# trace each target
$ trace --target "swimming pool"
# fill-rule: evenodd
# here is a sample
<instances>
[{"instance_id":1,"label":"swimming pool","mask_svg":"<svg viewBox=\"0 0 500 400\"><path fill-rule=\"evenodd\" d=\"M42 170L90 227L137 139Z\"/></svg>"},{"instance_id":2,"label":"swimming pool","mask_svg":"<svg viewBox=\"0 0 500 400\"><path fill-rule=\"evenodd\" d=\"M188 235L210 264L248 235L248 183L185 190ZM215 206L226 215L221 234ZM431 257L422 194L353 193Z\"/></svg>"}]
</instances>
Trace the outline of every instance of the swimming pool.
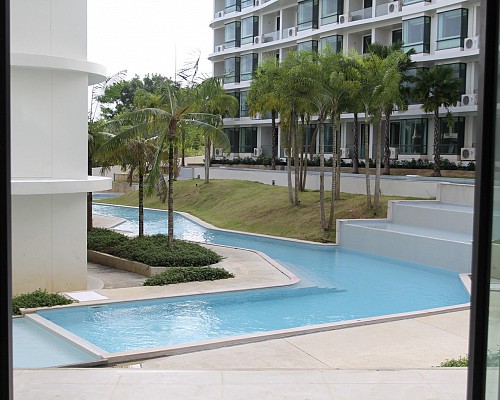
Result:
<instances>
[{"instance_id":1,"label":"swimming pool","mask_svg":"<svg viewBox=\"0 0 500 400\"><path fill-rule=\"evenodd\" d=\"M176 236L182 239L241 247L262 251L279 262L300 278L300 283L287 287L205 295L116 303L99 306L84 306L38 311L40 316L110 353L168 346L294 328L444 307L468 303L469 296L457 273L340 248L332 245L326 246L218 230L208 229L176 213L175 220ZM136 231L137 208L94 204L94 213L119 217L128 219L119 229ZM166 211L145 210L145 233L166 233L167 218Z\"/></svg>"}]
</instances>

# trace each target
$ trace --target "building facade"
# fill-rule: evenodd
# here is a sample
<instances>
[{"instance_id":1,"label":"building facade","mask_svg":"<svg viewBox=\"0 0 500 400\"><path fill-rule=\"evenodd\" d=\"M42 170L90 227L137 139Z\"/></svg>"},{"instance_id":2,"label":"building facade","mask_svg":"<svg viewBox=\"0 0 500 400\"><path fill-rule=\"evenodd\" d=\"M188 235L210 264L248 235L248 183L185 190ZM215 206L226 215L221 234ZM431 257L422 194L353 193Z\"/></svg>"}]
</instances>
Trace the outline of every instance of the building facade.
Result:
<instances>
[{"instance_id":1,"label":"building facade","mask_svg":"<svg viewBox=\"0 0 500 400\"><path fill-rule=\"evenodd\" d=\"M11 2L10 24L11 92L11 121L12 265L12 293L17 294L42 289L53 292L87 289L86 208L86 192L111 189L111 179L87 176L87 130L88 86L105 80L105 67L87 61L87 0L17 0Z\"/></svg>"},{"instance_id":2,"label":"building facade","mask_svg":"<svg viewBox=\"0 0 500 400\"><path fill-rule=\"evenodd\" d=\"M346 54L352 49L362 54L368 51L368 44L375 43L389 45L402 40L404 50L414 49L416 53L411 59L416 63L410 74L437 64L451 65L462 82L460 102L449 110L454 114L451 128L445 119L446 109L441 109L441 157L454 162L468 163L475 160L477 99L478 95L480 2L453 0L405 0L399 1L375 0L214 0L214 15L210 25L213 31L214 48L209 57L213 64L213 75L223 77L225 90L239 99L240 109L236 118L225 118L224 125L231 142L230 154L223 154L221 149L214 149L214 156L239 157L254 157L271 154L272 133L270 115L259 115L251 117L245 100L252 80L252 73L265 57L274 57L283 60L291 49L320 51L328 45L333 49ZM433 117L422 111L419 104L410 104L407 112L396 112L391 117L390 142L392 158L433 160ZM348 159L353 153L353 114L343 114L341 120L341 157ZM327 125L325 141L325 154L333 152L332 127ZM375 126L370 126L370 157L374 158L376 143ZM313 118L302 142L308 145L315 127ZM359 155L364 158L364 145L361 139L359 146ZM280 148L278 156L285 156L284 150ZM359 121L364 121L364 114L359 114ZM360 132L366 128L361 123Z\"/></svg>"}]
</instances>

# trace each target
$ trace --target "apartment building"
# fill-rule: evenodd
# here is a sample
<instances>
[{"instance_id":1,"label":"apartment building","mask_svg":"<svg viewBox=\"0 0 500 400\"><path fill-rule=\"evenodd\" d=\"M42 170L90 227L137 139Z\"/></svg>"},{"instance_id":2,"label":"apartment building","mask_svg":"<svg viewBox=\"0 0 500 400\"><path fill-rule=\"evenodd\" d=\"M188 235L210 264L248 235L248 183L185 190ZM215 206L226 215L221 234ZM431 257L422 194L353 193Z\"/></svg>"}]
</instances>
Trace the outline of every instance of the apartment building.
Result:
<instances>
[{"instance_id":1,"label":"apartment building","mask_svg":"<svg viewBox=\"0 0 500 400\"><path fill-rule=\"evenodd\" d=\"M479 61L480 2L453 0L397 0L214 0L214 15L210 25L213 31L213 51L209 57L213 64L213 75L223 77L225 90L239 99L240 107L238 116L224 119L224 125L231 142L230 154L223 154L222 149L212 149L215 157L254 157L271 154L271 139L272 135L270 114L251 117L246 102L246 97L252 81L252 74L265 57L275 57L283 61L290 50L311 50L321 52L328 43L335 51L347 53L353 48L360 54L367 52L370 43L390 44L402 40L404 50L415 49L416 54L412 57L416 67L408 73L416 74L418 70L429 68L436 64L451 65L462 82L460 102L449 110L454 114L451 128L446 119L446 110L441 110L440 126L442 134L441 156L451 161L467 163L475 160L476 125ZM433 160L433 136L434 128L432 115L423 113L419 104L410 104L408 110L391 115L390 137L391 157L401 159ZM341 119L341 156L347 159L353 154L353 114L345 113ZM376 126L370 126L370 158L374 155L376 147ZM332 126L326 128L325 153L332 153ZM309 146L315 126L313 118L306 131L303 143ZM361 139L359 146L360 157L364 157L364 145ZM284 150L280 147L279 156L284 157ZM359 114L359 120L363 121L365 115ZM365 127L362 123L359 131L364 132Z\"/></svg>"}]
</instances>

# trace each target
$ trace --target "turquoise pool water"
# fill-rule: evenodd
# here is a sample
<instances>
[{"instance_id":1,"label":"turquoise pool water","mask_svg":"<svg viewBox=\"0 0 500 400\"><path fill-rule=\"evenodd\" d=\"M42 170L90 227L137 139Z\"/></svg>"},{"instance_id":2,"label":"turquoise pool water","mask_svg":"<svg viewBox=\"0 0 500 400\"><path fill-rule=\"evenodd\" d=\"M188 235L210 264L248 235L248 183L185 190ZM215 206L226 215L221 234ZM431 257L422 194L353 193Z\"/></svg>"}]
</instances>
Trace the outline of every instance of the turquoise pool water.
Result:
<instances>
[{"instance_id":1,"label":"turquoise pool water","mask_svg":"<svg viewBox=\"0 0 500 400\"><path fill-rule=\"evenodd\" d=\"M175 216L175 231L178 238L201 242L230 245L262 251L278 261L301 279L299 284L287 287L165 299L127 302L93 307L85 306L43 311L38 314L108 352L115 352L157 347L262 332L428 309L467 303L470 299L457 273L340 248L336 246L325 246L207 229L180 215ZM121 217L129 220L117 228L137 231L137 209L95 204L93 213ZM166 233L167 221L166 211L145 210L146 234Z\"/></svg>"}]
</instances>

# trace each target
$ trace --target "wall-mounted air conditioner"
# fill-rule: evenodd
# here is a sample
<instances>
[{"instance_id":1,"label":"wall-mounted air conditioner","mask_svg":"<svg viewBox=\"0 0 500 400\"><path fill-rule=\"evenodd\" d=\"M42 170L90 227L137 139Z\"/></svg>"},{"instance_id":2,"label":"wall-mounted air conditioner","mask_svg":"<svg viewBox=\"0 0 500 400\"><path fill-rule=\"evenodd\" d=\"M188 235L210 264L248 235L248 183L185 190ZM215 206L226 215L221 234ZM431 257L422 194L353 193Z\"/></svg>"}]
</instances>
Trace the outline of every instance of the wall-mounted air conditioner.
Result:
<instances>
[{"instance_id":1,"label":"wall-mounted air conditioner","mask_svg":"<svg viewBox=\"0 0 500 400\"><path fill-rule=\"evenodd\" d=\"M223 44L221 45L217 45L216 48L216 52L222 52L224 50L224 46Z\"/></svg>"},{"instance_id":2,"label":"wall-mounted air conditioner","mask_svg":"<svg viewBox=\"0 0 500 400\"><path fill-rule=\"evenodd\" d=\"M291 151L290 150L290 149L285 148L284 151L284 157L292 157L293 155Z\"/></svg>"},{"instance_id":3,"label":"wall-mounted air conditioner","mask_svg":"<svg viewBox=\"0 0 500 400\"><path fill-rule=\"evenodd\" d=\"M254 156L254 157L258 157L262 155L262 149L260 148L254 148L253 152Z\"/></svg>"},{"instance_id":4,"label":"wall-mounted air conditioner","mask_svg":"<svg viewBox=\"0 0 500 400\"><path fill-rule=\"evenodd\" d=\"M260 6L261 0L254 0L254 6L256 7Z\"/></svg>"},{"instance_id":5,"label":"wall-mounted air conditioner","mask_svg":"<svg viewBox=\"0 0 500 400\"><path fill-rule=\"evenodd\" d=\"M476 157L475 150L475 148L461 148L460 157L462 161L474 161Z\"/></svg>"},{"instance_id":6,"label":"wall-mounted air conditioner","mask_svg":"<svg viewBox=\"0 0 500 400\"><path fill-rule=\"evenodd\" d=\"M465 39L464 40L464 45L463 50L465 51L470 50L474 50L479 48L479 37L477 36L473 36L475 37L469 37Z\"/></svg>"},{"instance_id":7,"label":"wall-mounted air conditioner","mask_svg":"<svg viewBox=\"0 0 500 400\"><path fill-rule=\"evenodd\" d=\"M218 11L217 14L217 18L222 18L224 15L224 11L222 10L223 11Z\"/></svg>"},{"instance_id":8,"label":"wall-mounted air conditioner","mask_svg":"<svg viewBox=\"0 0 500 400\"><path fill-rule=\"evenodd\" d=\"M340 155L342 159L350 158L349 157L349 148L341 148L340 151Z\"/></svg>"},{"instance_id":9,"label":"wall-mounted air conditioner","mask_svg":"<svg viewBox=\"0 0 500 400\"><path fill-rule=\"evenodd\" d=\"M223 149L221 148L215 148L215 157L223 157Z\"/></svg>"},{"instance_id":10,"label":"wall-mounted air conditioner","mask_svg":"<svg viewBox=\"0 0 500 400\"><path fill-rule=\"evenodd\" d=\"M470 106L477 105L477 96L474 94L463 94L461 97L461 105L464 106Z\"/></svg>"},{"instance_id":11,"label":"wall-mounted air conditioner","mask_svg":"<svg viewBox=\"0 0 500 400\"><path fill-rule=\"evenodd\" d=\"M256 44L260 44L262 42L262 38L259 36L255 36L253 40L253 43Z\"/></svg>"},{"instance_id":12,"label":"wall-mounted air conditioner","mask_svg":"<svg viewBox=\"0 0 500 400\"><path fill-rule=\"evenodd\" d=\"M388 14L390 14L397 13L401 11L401 3L398 1L394 1L387 4L387 10Z\"/></svg>"},{"instance_id":13,"label":"wall-mounted air conditioner","mask_svg":"<svg viewBox=\"0 0 500 400\"><path fill-rule=\"evenodd\" d=\"M262 114L258 112L256 113L252 116L251 115L251 119L260 119L258 120L262 119Z\"/></svg>"},{"instance_id":14,"label":"wall-mounted air conditioner","mask_svg":"<svg viewBox=\"0 0 500 400\"><path fill-rule=\"evenodd\" d=\"M389 147L389 158L392 159L398 159L399 151L399 149L395 147Z\"/></svg>"},{"instance_id":15,"label":"wall-mounted air conditioner","mask_svg":"<svg viewBox=\"0 0 500 400\"><path fill-rule=\"evenodd\" d=\"M290 27L292 28L288 28L288 37L292 37L296 35L297 31L297 28L295 27Z\"/></svg>"},{"instance_id":16,"label":"wall-mounted air conditioner","mask_svg":"<svg viewBox=\"0 0 500 400\"><path fill-rule=\"evenodd\" d=\"M348 14L343 14L339 16L339 21L338 19L339 24L344 24L350 22L352 19L352 17L350 13L346 13Z\"/></svg>"}]
</instances>

